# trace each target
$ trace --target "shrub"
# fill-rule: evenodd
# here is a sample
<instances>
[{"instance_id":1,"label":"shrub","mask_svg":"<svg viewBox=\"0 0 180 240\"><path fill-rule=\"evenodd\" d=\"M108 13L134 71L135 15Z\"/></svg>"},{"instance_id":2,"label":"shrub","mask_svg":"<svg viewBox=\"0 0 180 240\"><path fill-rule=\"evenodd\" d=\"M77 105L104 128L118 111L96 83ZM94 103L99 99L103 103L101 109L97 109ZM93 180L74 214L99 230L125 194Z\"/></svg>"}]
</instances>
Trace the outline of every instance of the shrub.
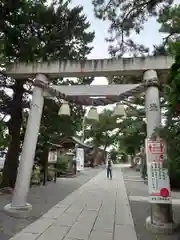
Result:
<instances>
[{"instance_id":1,"label":"shrub","mask_svg":"<svg viewBox=\"0 0 180 240\"><path fill-rule=\"evenodd\" d=\"M58 157L56 165L56 167L58 171L58 172L62 173L60 172L66 172L68 168L68 157L65 155L61 155L63 156Z\"/></svg>"}]
</instances>

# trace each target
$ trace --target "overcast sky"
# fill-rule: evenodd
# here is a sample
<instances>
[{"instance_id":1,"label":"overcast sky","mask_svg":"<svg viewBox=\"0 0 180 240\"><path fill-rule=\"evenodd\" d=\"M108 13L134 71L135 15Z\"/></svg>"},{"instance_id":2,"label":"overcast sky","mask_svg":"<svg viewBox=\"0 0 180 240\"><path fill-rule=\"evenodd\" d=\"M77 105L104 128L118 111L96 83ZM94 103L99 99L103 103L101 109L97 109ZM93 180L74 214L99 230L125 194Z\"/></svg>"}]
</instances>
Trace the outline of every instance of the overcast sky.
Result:
<instances>
[{"instance_id":1,"label":"overcast sky","mask_svg":"<svg viewBox=\"0 0 180 240\"><path fill-rule=\"evenodd\" d=\"M90 55L89 54L89 58L107 58L109 57L108 52L108 44L109 43L105 42L105 38L109 35L107 35L108 23L102 21L95 18L93 10L92 0L72 0L72 5L75 6L80 5L84 7L84 12L87 16L88 20L91 24L91 25L90 29L94 31L95 31L95 38L93 43L93 47L94 47ZM153 45L157 45L162 42L162 37L163 37L159 32L159 25L154 18L152 18L145 24L144 29L144 30L140 35L136 35L134 33L132 36L133 40L137 42L145 45L151 49L153 48ZM94 84L107 84L107 80L104 78L96 78L93 83ZM175 3L180 3L180 0L176 0Z\"/></svg>"},{"instance_id":2,"label":"overcast sky","mask_svg":"<svg viewBox=\"0 0 180 240\"><path fill-rule=\"evenodd\" d=\"M94 48L89 58L104 58L108 57L108 52L107 50L108 46L104 39L108 36L107 35L108 23L97 19L94 16L92 3L90 2L93 0L72 0L72 4L73 6L78 5L82 5L84 8L84 12L87 16L88 20L91 24L91 29L95 31L95 36L96 36L93 44ZM161 42L162 37L158 31L159 27L155 19L151 18L145 25L144 32L139 35L133 35L133 40L146 45L148 47L152 48L152 46Z\"/></svg>"}]
</instances>

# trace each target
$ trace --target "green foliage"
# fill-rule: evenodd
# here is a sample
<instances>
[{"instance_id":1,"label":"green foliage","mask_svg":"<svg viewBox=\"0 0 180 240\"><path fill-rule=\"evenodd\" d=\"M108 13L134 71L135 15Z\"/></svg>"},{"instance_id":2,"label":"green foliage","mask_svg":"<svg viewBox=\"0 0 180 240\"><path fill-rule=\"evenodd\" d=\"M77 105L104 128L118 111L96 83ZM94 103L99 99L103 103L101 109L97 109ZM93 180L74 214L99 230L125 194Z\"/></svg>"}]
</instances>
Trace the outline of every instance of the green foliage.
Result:
<instances>
[{"instance_id":1,"label":"green foliage","mask_svg":"<svg viewBox=\"0 0 180 240\"><path fill-rule=\"evenodd\" d=\"M167 84L164 90L165 98L168 103L168 106L169 114L171 113L172 116L177 116L178 110L177 112L177 107L180 103L180 52L178 51L177 50L177 54L175 57L175 61L171 67L170 70L169 75L167 80ZM178 46L179 48L179 43Z\"/></svg>"},{"instance_id":2,"label":"green foliage","mask_svg":"<svg viewBox=\"0 0 180 240\"><path fill-rule=\"evenodd\" d=\"M68 168L68 157L69 156L63 155L57 159L56 167L59 173L60 172L65 172Z\"/></svg>"},{"instance_id":3,"label":"green foliage","mask_svg":"<svg viewBox=\"0 0 180 240\"><path fill-rule=\"evenodd\" d=\"M31 180L31 184L38 184L36 185L40 184L41 179L40 174L41 173L40 168L39 166L35 165L32 172Z\"/></svg>"},{"instance_id":4,"label":"green foliage","mask_svg":"<svg viewBox=\"0 0 180 240\"><path fill-rule=\"evenodd\" d=\"M94 38L94 32L89 31L90 24L83 12L83 8L78 6L73 8L69 6L69 0L51 1L48 5L46 0L24 0L4 1L0 1L0 33L1 37L0 42L0 51L1 49L0 60L1 66L4 67L10 63L22 61L28 62L35 62L60 60L60 61L85 59L92 49L89 45ZM18 132L22 131L22 141L24 136L25 124L27 119L29 104L29 95L32 91L32 82L24 80L20 81L16 79L10 79L2 75L0 78L0 93L1 97L0 102L0 113L6 114L10 114L10 120L7 124L11 137L10 145L8 153L9 159L7 160L8 164L5 164L4 177L6 174L6 185L15 181L17 166L12 161L17 162L19 148L17 143L20 139ZM72 119L64 119L57 116L57 107L55 102L46 100L43 113L42 124L40 131L39 143L41 151L45 147L48 140L53 139L59 140L61 136L68 134L73 134L78 129L82 113L82 108L72 105ZM77 83L90 83L93 78L80 78ZM66 83L62 78L56 79L52 82L59 85ZM13 97L7 94L7 89L11 89L13 93ZM72 81L67 80L66 84L72 84ZM7 180L12 177L14 180ZM23 114L24 118L20 119ZM26 110L26 118L24 115ZM16 135L14 130L16 128ZM17 122L19 123L17 127Z\"/></svg>"},{"instance_id":5,"label":"green foliage","mask_svg":"<svg viewBox=\"0 0 180 240\"><path fill-rule=\"evenodd\" d=\"M138 34L143 30L144 23L148 20L148 18L153 16L157 17L160 12L165 12L170 7L174 0L152 0L148 1L140 0L131 0L133 1L125 0L112 0L108 1L104 0L92 0L96 17L103 20L107 20L110 22L109 31L110 37L106 40L111 44L109 50L111 55L114 56L117 54L131 53L133 52L136 54L144 52L148 53L148 49L142 45L134 42L131 37L131 33L134 32Z\"/></svg>"},{"instance_id":6,"label":"green foliage","mask_svg":"<svg viewBox=\"0 0 180 240\"><path fill-rule=\"evenodd\" d=\"M174 57L174 62L170 69L170 71L167 80L167 84L165 87L163 92L165 100L167 103L166 112L165 114L167 119L165 126L158 130L161 137L166 141L167 147L167 162L170 174L171 186L180 188L179 180L180 178L180 135L179 112L177 107L180 103L180 44L179 40L180 34L180 29L179 31L180 23L180 5L176 5L172 7L161 12L159 16L158 21L161 25L160 31L166 34L168 36L164 40L163 44L165 48L166 52Z\"/></svg>"},{"instance_id":7,"label":"green foliage","mask_svg":"<svg viewBox=\"0 0 180 240\"><path fill-rule=\"evenodd\" d=\"M133 155L138 151L139 151L141 146L144 145L145 137L146 139L146 125L145 123L141 117L135 117L137 118L131 117L126 117L121 124L121 134L118 139L119 143L118 142L119 148L119 150L127 154Z\"/></svg>"},{"instance_id":8,"label":"green foliage","mask_svg":"<svg viewBox=\"0 0 180 240\"><path fill-rule=\"evenodd\" d=\"M55 9L53 2L51 5L44 4L47 2L41 0L31 1L21 0L19 5L15 6L9 6L9 1L4 1L3 7L0 13L2 23L1 28L1 54L6 57L7 61L18 59L22 61L49 60L56 60L60 57L62 59L71 59L84 58L85 55L89 53L91 48L86 45L93 40L94 33L83 31L89 28L90 24L87 22L86 17L82 12L82 7L69 8L68 1L60 1L58 2ZM71 45L75 46L70 50Z\"/></svg>"},{"instance_id":9,"label":"green foliage","mask_svg":"<svg viewBox=\"0 0 180 240\"><path fill-rule=\"evenodd\" d=\"M75 135L76 131L81 127L81 119L84 113L81 107L74 105L70 105L71 111L71 117L67 116L60 116L58 115L59 105L53 100L49 99L45 99L45 104L42 117L40 129L40 133L38 141L38 146L39 144L40 148L49 141L50 142L56 143L58 144L63 137L67 136L71 136Z\"/></svg>"},{"instance_id":10,"label":"green foliage","mask_svg":"<svg viewBox=\"0 0 180 240\"><path fill-rule=\"evenodd\" d=\"M112 154L115 159L120 153L129 154L134 154L141 149L140 148L144 143L146 135L146 125L143 121L144 113L142 116L142 110L137 110L134 106L131 110L130 106L127 110L128 115L125 119L121 119L112 116L112 110L105 110L101 113L99 117L99 121L92 124L91 128L87 129L85 134L86 138L92 138L91 144L100 147L100 146L106 148L113 145L113 149ZM136 117L132 116L136 115Z\"/></svg>"},{"instance_id":11,"label":"green foliage","mask_svg":"<svg viewBox=\"0 0 180 240\"><path fill-rule=\"evenodd\" d=\"M180 124L179 120L175 119L173 120L172 118L171 123L172 124L168 124L159 130L160 137L164 139L166 141L167 147L167 162L169 170L170 178L172 187L176 187L180 188L179 180L180 178Z\"/></svg>"},{"instance_id":12,"label":"green foliage","mask_svg":"<svg viewBox=\"0 0 180 240\"><path fill-rule=\"evenodd\" d=\"M166 115L167 117L166 125L161 129L159 129L160 135L166 142L167 144L167 161L170 175L171 185L174 188L180 188L179 180L180 178L180 131L179 116L179 112L178 107L180 103L180 58L179 43L175 43L170 46L172 46L177 50L176 52L175 61L171 67L169 75L167 82L167 85L164 91L165 98L168 104Z\"/></svg>"},{"instance_id":13,"label":"green foliage","mask_svg":"<svg viewBox=\"0 0 180 240\"><path fill-rule=\"evenodd\" d=\"M85 137L87 138L91 138L92 137L93 139L91 144L98 147L102 146L105 149L109 146L114 144L115 140L119 133L118 129L117 129L119 125L117 122L117 118L112 116L112 111L110 110L104 110L99 116L99 121L93 123L89 129L87 126L87 129L85 133Z\"/></svg>"},{"instance_id":14,"label":"green foliage","mask_svg":"<svg viewBox=\"0 0 180 240\"><path fill-rule=\"evenodd\" d=\"M82 59L86 58L87 54L89 54L92 48L88 44L92 42L95 33L88 31L90 25L85 16L82 12L84 8L80 7L70 8L68 4L69 1L57 1L55 9L54 2L50 5L45 4L47 1L39 0L34 1L26 0L19 0L17 5L10 4L10 1L1 1L1 5L3 6L0 11L0 33L1 37L0 44L1 53L0 58L2 58L0 61L4 64L16 61L24 61L28 62L37 61L44 61ZM1 91L2 103L0 107L1 112L8 114L11 112L9 108L13 99L6 94L4 87ZM14 80L1 76L0 80L1 86L8 88L14 91ZM27 94L32 89L26 87L27 90L24 89L24 103L27 103L28 99L29 99ZM58 84L63 84L63 79L54 80ZM23 108L29 108L28 104L24 104L23 103ZM84 79L80 79L81 83Z\"/></svg>"},{"instance_id":15,"label":"green foliage","mask_svg":"<svg viewBox=\"0 0 180 240\"><path fill-rule=\"evenodd\" d=\"M163 8L159 11L157 20L160 25L160 27L159 32L163 33L165 36L162 43L158 46L154 46L155 48L155 55L171 55L176 56L180 51L180 46L179 42L180 32L179 25L180 27L180 17L179 19L180 11L180 7L179 3L168 8Z\"/></svg>"},{"instance_id":16,"label":"green foliage","mask_svg":"<svg viewBox=\"0 0 180 240\"><path fill-rule=\"evenodd\" d=\"M173 40L177 40L178 38L177 34L179 34L180 32L179 26L180 24L180 20L178 16L179 16L180 12L180 5L178 4L179 5L175 5L169 8L164 8L159 11L158 18L157 20L159 24L161 24L160 30L159 31L163 33L168 33L168 38L172 38L173 36Z\"/></svg>"}]
</instances>

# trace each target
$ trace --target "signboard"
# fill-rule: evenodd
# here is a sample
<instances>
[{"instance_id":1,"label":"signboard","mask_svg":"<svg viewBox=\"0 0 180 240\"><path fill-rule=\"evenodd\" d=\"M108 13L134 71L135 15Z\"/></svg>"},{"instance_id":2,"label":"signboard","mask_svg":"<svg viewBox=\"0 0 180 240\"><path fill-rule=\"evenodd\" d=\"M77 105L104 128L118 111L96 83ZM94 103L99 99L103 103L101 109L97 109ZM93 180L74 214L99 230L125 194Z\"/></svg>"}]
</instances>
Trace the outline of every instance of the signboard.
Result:
<instances>
[{"instance_id":1,"label":"signboard","mask_svg":"<svg viewBox=\"0 0 180 240\"><path fill-rule=\"evenodd\" d=\"M147 167L148 179L149 197L150 202L157 203L170 203L171 201L170 181L169 180L168 170L164 166L164 162L166 158L166 149L165 142L161 140L154 141L147 139L146 140L146 147Z\"/></svg>"},{"instance_id":2,"label":"signboard","mask_svg":"<svg viewBox=\"0 0 180 240\"><path fill-rule=\"evenodd\" d=\"M56 163L57 161L57 151L50 151L48 157L48 163Z\"/></svg>"},{"instance_id":3,"label":"signboard","mask_svg":"<svg viewBox=\"0 0 180 240\"><path fill-rule=\"evenodd\" d=\"M150 142L149 140L147 144L148 144L147 148L148 146L148 152L151 154L164 154L165 152L165 146L163 142L161 141L163 140L152 141L151 139Z\"/></svg>"},{"instance_id":4,"label":"signboard","mask_svg":"<svg viewBox=\"0 0 180 240\"><path fill-rule=\"evenodd\" d=\"M83 171L84 169L84 149L80 148L77 148L76 151L76 165L77 171Z\"/></svg>"}]
</instances>

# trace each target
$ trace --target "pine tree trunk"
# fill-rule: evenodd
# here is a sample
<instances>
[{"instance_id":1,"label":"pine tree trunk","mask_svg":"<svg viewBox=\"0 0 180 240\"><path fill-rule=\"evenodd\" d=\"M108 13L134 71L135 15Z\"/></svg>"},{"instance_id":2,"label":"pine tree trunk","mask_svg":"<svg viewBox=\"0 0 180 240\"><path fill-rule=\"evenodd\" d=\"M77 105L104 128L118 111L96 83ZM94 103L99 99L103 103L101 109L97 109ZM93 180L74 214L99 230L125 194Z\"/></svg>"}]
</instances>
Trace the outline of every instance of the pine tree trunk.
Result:
<instances>
[{"instance_id":1,"label":"pine tree trunk","mask_svg":"<svg viewBox=\"0 0 180 240\"><path fill-rule=\"evenodd\" d=\"M24 81L22 80L17 80L14 87L14 93L11 108L11 117L9 127L9 133L11 137L11 140L8 149L3 171L3 177L1 185L1 188L6 187L14 188L17 174L17 170L19 161L19 155L20 147L21 133L22 115L22 111L23 91L24 93L23 87Z\"/></svg>"}]
</instances>

